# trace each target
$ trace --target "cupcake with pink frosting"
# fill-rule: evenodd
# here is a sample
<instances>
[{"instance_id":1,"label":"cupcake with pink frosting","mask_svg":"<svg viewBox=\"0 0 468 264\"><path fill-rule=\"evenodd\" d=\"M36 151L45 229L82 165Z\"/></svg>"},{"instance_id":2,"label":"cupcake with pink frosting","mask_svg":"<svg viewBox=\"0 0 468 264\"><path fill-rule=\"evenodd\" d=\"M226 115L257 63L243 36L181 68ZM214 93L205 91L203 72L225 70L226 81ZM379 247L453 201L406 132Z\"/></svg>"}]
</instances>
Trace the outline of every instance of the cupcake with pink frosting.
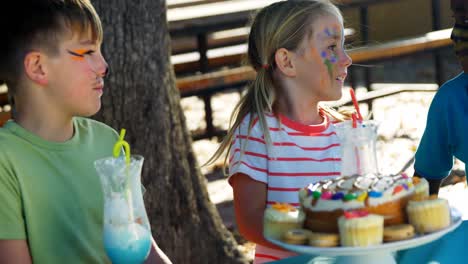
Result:
<instances>
[{"instance_id":1,"label":"cupcake with pink frosting","mask_svg":"<svg viewBox=\"0 0 468 264\"><path fill-rule=\"evenodd\" d=\"M339 218L338 221L339 230L341 246L348 247L363 247L381 244L383 240L384 219L382 215L370 214L364 210L344 211L344 215Z\"/></svg>"}]
</instances>

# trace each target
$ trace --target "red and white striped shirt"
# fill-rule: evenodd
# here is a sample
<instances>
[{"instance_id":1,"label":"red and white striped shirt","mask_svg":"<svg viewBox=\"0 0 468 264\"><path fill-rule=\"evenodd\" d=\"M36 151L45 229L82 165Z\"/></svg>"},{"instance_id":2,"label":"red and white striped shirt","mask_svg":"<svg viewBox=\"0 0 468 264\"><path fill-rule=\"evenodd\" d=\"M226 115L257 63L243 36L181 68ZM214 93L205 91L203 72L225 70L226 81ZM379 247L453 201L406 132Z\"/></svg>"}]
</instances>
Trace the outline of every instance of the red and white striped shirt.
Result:
<instances>
[{"instance_id":1,"label":"red and white striped shirt","mask_svg":"<svg viewBox=\"0 0 468 264\"><path fill-rule=\"evenodd\" d=\"M323 124L309 126L295 122L280 114L278 118L271 114L266 114L266 120L271 139L271 145L267 144L258 118L254 120L249 136L248 131L250 115L246 116L235 132L230 155L229 168L229 176L239 173L245 174L257 181L264 182L267 186L267 206L271 206L274 202L286 203L299 207L298 191L309 184L326 179L340 176L341 153L340 144L333 125L328 116L321 112L324 119ZM263 263L297 255L292 252L277 250L258 245L257 244L254 263ZM245 151L241 157L241 149L245 144Z\"/></svg>"}]
</instances>

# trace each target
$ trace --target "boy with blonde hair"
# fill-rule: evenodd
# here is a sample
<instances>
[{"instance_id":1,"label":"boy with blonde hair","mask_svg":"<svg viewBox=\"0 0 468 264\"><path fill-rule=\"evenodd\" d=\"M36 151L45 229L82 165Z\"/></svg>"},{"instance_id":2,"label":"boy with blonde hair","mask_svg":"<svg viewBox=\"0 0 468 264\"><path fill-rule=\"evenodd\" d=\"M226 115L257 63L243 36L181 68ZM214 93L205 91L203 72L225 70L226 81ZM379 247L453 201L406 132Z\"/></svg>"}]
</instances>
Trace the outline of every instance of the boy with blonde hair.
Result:
<instances>
[{"instance_id":1,"label":"boy with blonde hair","mask_svg":"<svg viewBox=\"0 0 468 264\"><path fill-rule=\"evenodd\" d=\"M112 155L112 148L118 137L113 129L99 122L85 118L94 114L100 109L105 77L108 71L108 66L100 50L103 34L100 20L89 0L18 0L9 2L8 19L4 15L0 19L0 31L5 36L0 43L0 79L5 81L15 102L15 116L0 129L0 263L110 263L104 251L102 238L103 224L103 197L98 176L93 164L95 160ZM170 262L153 241L153 246L146 263Z\"/></svg>"}]
</instances>

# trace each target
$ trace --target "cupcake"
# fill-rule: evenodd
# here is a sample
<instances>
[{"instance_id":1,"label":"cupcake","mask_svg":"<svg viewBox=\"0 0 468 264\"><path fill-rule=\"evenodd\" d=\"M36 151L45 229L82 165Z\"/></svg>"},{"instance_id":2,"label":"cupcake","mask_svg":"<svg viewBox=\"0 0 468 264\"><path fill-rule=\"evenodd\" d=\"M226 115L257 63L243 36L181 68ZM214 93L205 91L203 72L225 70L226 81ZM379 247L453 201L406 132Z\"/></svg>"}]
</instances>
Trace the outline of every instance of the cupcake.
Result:
<instances>
[{"instance_id":1,"label":"cupcake","mask_svg":"<svg viewBox=\"0 0 468 264\"><path fill-rule=\"evenodd\" d=\"M285 203L276 203L265 210L264 215L264 227L263 232L265 237L272 238L272 239L281 240L286 232L287 231L293 229L298 229L302 228L305 217L304 213L300 210L289 204Z\"/></svg>"},{"instance_id":2,"label":"cupcake","mask_svg":"<svg viewBox=\"0 0 468 264\"><path fill-rule=\"evenodd\" d=\"M440 230L449 226L451 221L450 215L450 211L449 206L447 200L439 198L433 195L428 198L424 200L418 201L411 201L408 203L407 210L409 221L410 224L414 226L417 233L421 234L433 232Z\"/></svg>"},{"instance_id":3,"label":"cupcake","mask_svg":"<svg viewBox=\"0 0 468 264\"><path fill-rule=\"evenodd\" d=\"M355 210L353 211L347 211L338 219L338 223L341 246L356 247L360 246L362 247L381 244L383 240L384 217L380 215L370 214L366 211L362 210Z\"/></svg>"},{"instance_id":4,"label":"cupcake","mask_svg":"<svg viewBox=\"0 0 468 264\"><path fill-rule=\"evenodd\" d=\"M412 182L414 186L414 190L415 190L413 195L411 198L411 200L422 200L426 199L429 195L429 185L427 180L423 178L416 177L412 177Z\"/></svg>"}]
</instances>

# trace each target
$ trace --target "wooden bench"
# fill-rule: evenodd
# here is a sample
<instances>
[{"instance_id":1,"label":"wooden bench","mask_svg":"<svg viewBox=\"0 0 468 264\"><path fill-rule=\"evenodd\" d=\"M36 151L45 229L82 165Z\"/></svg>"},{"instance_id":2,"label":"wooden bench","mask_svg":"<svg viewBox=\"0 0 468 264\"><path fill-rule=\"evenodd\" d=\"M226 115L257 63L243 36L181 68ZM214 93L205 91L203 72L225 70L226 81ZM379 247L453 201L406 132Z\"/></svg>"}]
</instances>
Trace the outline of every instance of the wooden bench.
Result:
<instances>
[{"instance_id":1,"label":"wooden bench","mask_svg":"<svg viewBox=\"0 0 468 264\"><path fill-rule=\"evenodd\" d=\"M247 51L247 44L243 43L244 44L232 45L227 47L213 48L206 51L206 59L203 61L200 60L200 55L198 52L194 52L172 55L171 59L176 75L180 75L197 72L202 72L228 66L229 67L236 66L240 66ZM355 33L354 29L346 28L345 33L346 38L352 39Z\"/></svg>"},{"instance_id":2,"label":"wooden bench","mask_svg":"<svg viewBox=\"0 0 468 264\"><path fill-rule=\"evenodd\" d=\"M386 43L368 46L350 50L348 52L354 63L370 63L383 60L410 55L421 52L425 52L449 46L452 44L450 37L451 29L446 29L429 33L409 39L391 41ZM238 68L229 69L182 78L177 78L177 85L183 97L192 95L205 93L226 86L235 86L239 83L244 83L253 80L255 74L252 68L248 66L236 67ZM220 61L226 60L234 63L239 63L244 55L247 46L240 46L235 50L233 49L231 53L225 52L226 58L222 56L212 58L212 63L216 65ZM193 62L182 62L174 64L174 67L184 67L184 63L195 63Z\"/></svg>"},{"instance_id":3,"label":"wooden bench","mask_svg":"<svg viewBox=\"0 0 468 264\"><path fill-rule=\"evenodd\" d=\"M189 32L188 33L178 32L181 28L191 25L179 25L182 24L189 24L192 22L185 20L183 16L177 16L177 13L182 14L198 13L200 17L204 17L203 12L193 11L193 7L199 6L199 5L213 4L230 1L228 0L168 0L167 5L168 13L169 29L171 34L174 35L171 44L171 51L172 55L191 52L198 51L198 40L190 33L192 29L186 28ZM248 33L248 28L244 26L244 27L229 29L213 32L206 32L207 48L215 48L239 44L246 41ZM197 17L189 16L193 19L197 20ZM211 8L208 6L208 8L203 9L205 11ZM212 8L216 6L211 5Z\"/></svg>"},{"instance_id":4,"label":"wooden bench","mask_svg":"<svg viewBox=\"0 0 468 264\"><path fill-rule=\"evenodd\" d=\"M210 49L223 47L241 44L247 42L248 35L249 31L249 27L241 27L237 28L214 32L207 34L207 48ZM194 52L198 52L198 44L197 39L189 36L183 37L173 38L171 42L171 54L175 55Z\"/></svg>"},{"instance_id":5,"label":"wooden bench","mask_svg":"<svg viewBox=\"0 0 468 264\"><path fill-rule=\"evenodd\" d=\"M207 129L204 134L193 135L195 140L215 136L223 135L224 131L217 130L212 124L212 112L210 102L210 95L216 92L231 89L241 89L247 84L255 78L255 72L251 67L246 66L239 67L177 79L177 86L181 93L182 97L197 95L203 97L205 104L205 117L207 125ZM351 50L348 52L354 63L368 63L410 55L418 53L431 51L450 46L452 43L450 39L451 28L428 33L408 39L396 40L381 44L367 46ZM369 103L369 108L374 99L406 91L434 91L433 87L429 89L418 87L418 88L406 86L398 89L394 88L386 90L372 91L358 99L364 103ZM227 60L240 60L243 55L241 48L237 51L227 56ZM351 102L341 102L338 104L348 104ZM212 61L216 64L216 59Z\"/></svg>"},{"instance_id":6,"label":"wooden bench","mask_svg":"<svg viewBox=\"0 0 468 264\"><path fill-rule=\"evenodd\" d=\"M396 56L403 56L407 54L413 54L416 52L448 46L452 42L449 38L451 29L447 29L434 32L418 37L376 45L363 46L349 51L354 63L370 62L377 61ZM203 66L198 52L194 52L172 55L171 60L176 74L181 75L185 73L198 71L203 72L202 69L218 69L224 67L233 67L241 65L247 51L247 44L240 44L227 47L214 48L207 51L205 61ZM345 36L352 36L355 30L346 28L345 31ZM224 46L222 41L217 44L213 44L213 46ZM239 36L241 39L243 36Z\"/></svg>"},{"instance_id":7,"label":"wooden bench","mask_svg":"<svg viewBox=\"0 0 468 264\"><path fill-rule=\"evenodd\" d=\"M173 5L169 5L167 16L172 43L172 55L182 55L173 59L175 65L179 65L175 69L176 74L180 77L183 73L207 72L219 66L220 62L218 63L208 62L209 52L220 52L216 50L210 51L215 48L230 46L229 49L235 49L235 45L245 42L248 29L245 27L253 13L261 8L279 0L227 0L223 1L208 1L210 3L181 5L177 6ZM367 6L382 3L400 1L402 0L338 0L337 5L342 9L355 8L359 8L360 22L360 42L365 44L367 41L367 30L368 26L367 11ZM218 31L224 31L224 37L216 37L212 33L222 33ZM182 0L182 2L205 2L194 0L194 1ZM186 62L183 66L178 62ZM194 54L180 54L194 52ZM193 60L199 61L194 64Z\"/></svg>"},{"instance_id":8,"label":"wooden bench","mask_svg":"<svg viewBox=\"0 0 468 264\"><path fill-rule=\"evenodd\" d=\"M171 45L171 51L172 55L198 51L200 43L200 39L193 36L203 33L201 37L206 37L206 46L208 50L214 48L230 46L245 43L248 37L249 28L246 24L249 18L248 13L254 12L259 5L244 7L243 11L239 14L235 9L230 13L220 13L223 17L235 15L235 18L226 21L222 20L215 24L219 28L213 28L212 21L203 16L203 12L196 12L201 13L199 17L187 16L191 19L186 20L184 16L179 16L173 15L179 13L184 14L198 11L199 10L191 11L194 5L191 5L181 10L169 10L170 13L168 17L170 33L172 38ZM221 1L209 1L213 7L208 7L202 10L219 9L215 5L226 5L228 1ZM357 35L354 30L348 28L347 35L347 41L351 42ZM235 23L236 18L241 20L242 26L233 28L229 23ZM198 34L193 32L193 24L199 24L199 32ZM193 4L205 3L205 1L197 1ZM236 5L246 4L241 2ZM244 12L245 8L249 12ZM219 17L215 13L214 17ZM204 24L208 28L203 28Z\"/></svg>"}]
</instances>

